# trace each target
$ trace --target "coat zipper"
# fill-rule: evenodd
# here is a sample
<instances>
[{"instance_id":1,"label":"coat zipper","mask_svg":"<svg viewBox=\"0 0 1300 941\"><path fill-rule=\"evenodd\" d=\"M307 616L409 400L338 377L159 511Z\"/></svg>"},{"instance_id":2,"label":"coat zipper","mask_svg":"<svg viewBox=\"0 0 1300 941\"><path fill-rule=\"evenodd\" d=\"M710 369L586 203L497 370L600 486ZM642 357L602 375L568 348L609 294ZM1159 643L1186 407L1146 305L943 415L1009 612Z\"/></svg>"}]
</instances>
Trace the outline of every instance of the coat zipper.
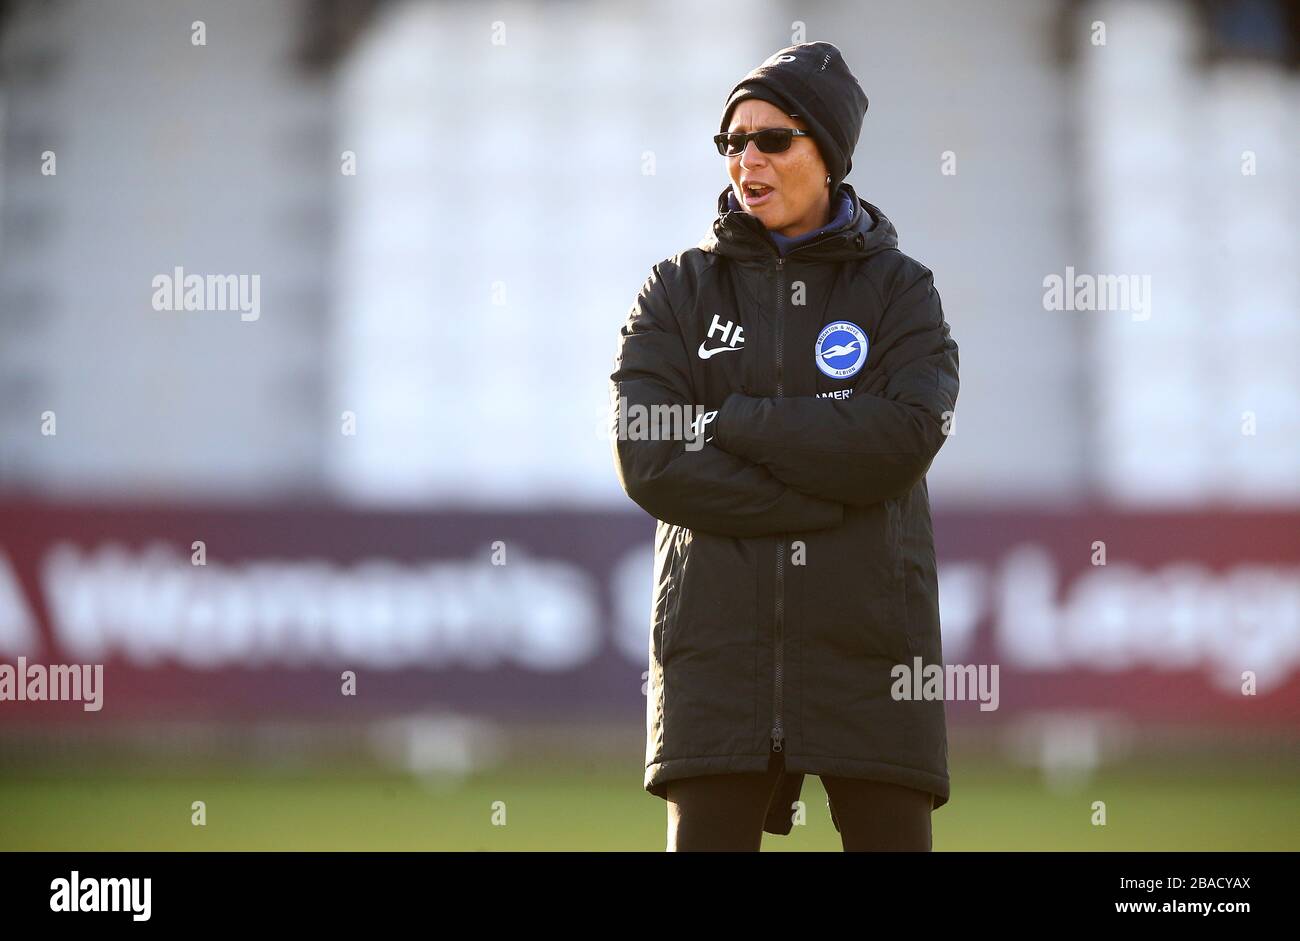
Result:
<instances>
[{"instance_id":1,"label":"coat zipper","mask_svg":"<svg viewBox=\"0 0 1300 941\"><path fill-rule=\"evenodd\" d=\"M777 753L783 750L785 737L783 725L783 660L784 638L784 578L785 536L777 536L777 547L775 603L774 672L774 718L771 732L772 750ZM776 398L783 397L783 357L784 323L782 310L784 297L784 267L785 257L776 252L776 247L774 243L768 245L777 255L775 268L777 273L776 362ZM796 247L795 252L823 240Z\"/></svg>"},{"instance_id":2,"label":"coat zipper","mask_svg":"<svg viewBox=\"0 0 1300 941\"><path fill-rule=\"evenodd\" d=\"M782 752L784 741L783 714L784 582L785 536L777 536L775 607L774 673L774 721L772 731L772 751ZM776 262L777 278L776 333L776 398L783 396L783 351L784 329L783 315L784 277L784 258L779 256Z\"/></svg>"}]
</instances>

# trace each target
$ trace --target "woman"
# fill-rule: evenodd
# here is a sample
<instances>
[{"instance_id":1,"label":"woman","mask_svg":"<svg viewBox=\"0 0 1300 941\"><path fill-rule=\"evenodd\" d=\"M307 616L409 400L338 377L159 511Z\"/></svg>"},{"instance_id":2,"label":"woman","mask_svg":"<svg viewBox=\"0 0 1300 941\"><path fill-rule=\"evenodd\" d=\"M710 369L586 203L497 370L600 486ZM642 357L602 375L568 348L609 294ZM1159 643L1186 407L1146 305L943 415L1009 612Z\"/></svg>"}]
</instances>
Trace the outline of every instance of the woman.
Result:
<instances>
[{"instance_id":1,"label":"woman","mask_svg":"<svg viewBox=\"0 0 1300 941\"><path fill-rule=\"evenodd\" d=\"M732 183L720 196L711 234L698 245L654 265L622 328L611 386L617 427L627 415L684 410L696 419L687 435L615 435L615 462L625 491L657 524L644 788L669 803L668 849L758 850L763 831L785 834L803 817L798 799L804 773L820 775L845 849L931 849L930 813L950 797L943 701L912 697L900 671L941 662L936 570L925 472L946 438L958 392L958 355L928 269L900 252L892 223L844 182L868 102L835 45L819 41L784 48L753 71L729 94L717 141Z\"/></svg>"}]
</instances>

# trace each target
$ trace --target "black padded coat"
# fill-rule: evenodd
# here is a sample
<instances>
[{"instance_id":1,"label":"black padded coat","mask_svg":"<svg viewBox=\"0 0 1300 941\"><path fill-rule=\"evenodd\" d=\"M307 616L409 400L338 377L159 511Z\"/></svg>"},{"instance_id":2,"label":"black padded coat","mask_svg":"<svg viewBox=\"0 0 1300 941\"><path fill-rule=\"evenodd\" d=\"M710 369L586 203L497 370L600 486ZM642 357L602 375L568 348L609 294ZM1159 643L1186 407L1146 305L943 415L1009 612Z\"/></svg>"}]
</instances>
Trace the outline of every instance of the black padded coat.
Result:
<instances>
[{"instance_id":1,"label":"black padded coat","mask_svg":"<svg viewBox=\"0 0 1300 941\"><path fill-rule=\"evenodd\" d=\"M844 183L853 203L851 222L781 256L764 226L753 214L729 209L724 189L711 233L698 244L654 265L621 329L612 381L615 469L628 496L656 519L653 607L650 633L645 790L665 798L667 781L693 775L765 771L774 750L782 753L785 770L764 822L767 832L787 834L805 772L872 779L931 791L936 809L950 799L944 702L897 697L895 666L942 663L933 532L925 474L950 430L958 392L958 355L929 269L900 252L892 223ZM707 419L700 436L635 433L636 420L655 406L675 406Z\"/></svg>"}]
</instances>

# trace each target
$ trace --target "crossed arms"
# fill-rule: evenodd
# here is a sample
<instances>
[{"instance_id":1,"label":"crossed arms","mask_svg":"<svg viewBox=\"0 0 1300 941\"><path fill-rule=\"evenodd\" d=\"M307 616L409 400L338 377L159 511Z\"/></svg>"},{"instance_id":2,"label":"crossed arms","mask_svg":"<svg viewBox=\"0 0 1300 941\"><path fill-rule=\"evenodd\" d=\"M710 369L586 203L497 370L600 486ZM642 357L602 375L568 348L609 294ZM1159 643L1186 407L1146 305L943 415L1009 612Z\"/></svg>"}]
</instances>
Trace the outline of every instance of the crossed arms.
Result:
<instances>
[{"instance_id":1,"label":"crossed arms","mask_svg":"<svg viewBox=\"0 0 1300 941\"><path fill-rule=\"evenodd\" d=\"M614 435L614 458L621 485L635 502L657 519L704 532L741 538L831 528L842 523L845 506L863 506L907 493L922 478L945 440L958 394L958 355L928 269L909 261L886 286L887 305L871 352L881 355L873 369L862 369L849 399L729 395L709 427L713 437L708 445L688 447L684 440L632 440ZM691 391L688 350L671 307L659 266L655 266L634 302L620 334L615 372L609 377L616 425L622 408L672 405L687 410L697 402Z\"/></svg>"}]
</instances>

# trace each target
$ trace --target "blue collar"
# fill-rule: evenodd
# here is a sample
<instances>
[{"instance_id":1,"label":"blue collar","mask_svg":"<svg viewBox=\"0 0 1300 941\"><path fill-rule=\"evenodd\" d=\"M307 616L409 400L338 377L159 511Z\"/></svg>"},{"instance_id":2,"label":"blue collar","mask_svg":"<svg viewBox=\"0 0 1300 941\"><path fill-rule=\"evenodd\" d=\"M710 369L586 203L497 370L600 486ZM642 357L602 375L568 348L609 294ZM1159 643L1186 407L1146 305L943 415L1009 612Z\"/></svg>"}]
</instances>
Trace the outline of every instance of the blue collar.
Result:
<instances>
[{"instance_id":1,"label":"blue collar","mask_svg":"<svg viewBox=\"0 0 1300 941\"><path fill-rule=\"evenodd\" d=\"M769 229L768 233L776 245L781 256L785 256L794 248L812 240L821 235L848 225L852 215L852 201L848 194L841 191L837 211L831 220L822 227L792 238L786 237ZM729 190L727 195L729 210L734 211L743 211L743 208L736 198L734 192Z\"/></svg>"}]
</instances>

